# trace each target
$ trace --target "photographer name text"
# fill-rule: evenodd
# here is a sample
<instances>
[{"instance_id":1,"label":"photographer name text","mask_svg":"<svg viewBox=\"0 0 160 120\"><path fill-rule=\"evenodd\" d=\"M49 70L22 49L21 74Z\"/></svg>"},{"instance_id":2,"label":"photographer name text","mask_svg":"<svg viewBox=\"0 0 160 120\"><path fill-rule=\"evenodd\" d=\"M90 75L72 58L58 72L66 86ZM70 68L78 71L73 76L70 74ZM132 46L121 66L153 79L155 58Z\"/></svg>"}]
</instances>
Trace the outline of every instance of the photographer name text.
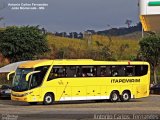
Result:
<instances>
[{"instance_id":1,"label":"photographer name text","mask_svg":"<svg viewBox=\"0 0 160 120\"><path fill-rule=\"evenodd\" d=\"M12 10L45 10L46 8L47 6L48 8L48 4L46 3L8 3L8 7Z\"/></svg>"}]
</instances>

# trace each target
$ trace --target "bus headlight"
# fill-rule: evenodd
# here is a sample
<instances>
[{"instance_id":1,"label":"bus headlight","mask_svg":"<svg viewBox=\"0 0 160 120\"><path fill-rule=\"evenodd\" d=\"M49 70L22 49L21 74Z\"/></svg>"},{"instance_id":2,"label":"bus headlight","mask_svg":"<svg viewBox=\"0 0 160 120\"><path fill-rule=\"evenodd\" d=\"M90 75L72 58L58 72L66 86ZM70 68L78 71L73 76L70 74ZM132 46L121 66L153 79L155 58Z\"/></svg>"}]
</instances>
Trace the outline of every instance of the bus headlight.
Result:
<instances>
[{"instance_id":1,"label":"bus headlight","mask_svg":"<svg viewBox=\"0 0 160 120\"><path fill-rule=\"evenodd\" d=\"M19 97L23 97L28 95L32 93L33 92L27 92L23 94L17 94L12 92L12 96Z\"/></svg>"},{"instance_id":2,"label":"bus headlight","mask_svg":"<svg viewBox=\"0 0 160 120\"><path fill-rule=\"evenodd\" d=\"M29 92L22 94L22 97L26 96L32 93L33 92Z\"/></svg>"}]
</instances>

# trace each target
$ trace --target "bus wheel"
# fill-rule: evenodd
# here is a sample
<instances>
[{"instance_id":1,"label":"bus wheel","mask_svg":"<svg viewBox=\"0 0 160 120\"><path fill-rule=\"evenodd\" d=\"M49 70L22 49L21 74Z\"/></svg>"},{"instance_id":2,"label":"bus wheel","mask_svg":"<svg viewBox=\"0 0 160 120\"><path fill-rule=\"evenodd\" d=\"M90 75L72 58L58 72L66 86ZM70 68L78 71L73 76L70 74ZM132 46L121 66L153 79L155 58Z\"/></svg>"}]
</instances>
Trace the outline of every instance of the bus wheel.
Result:
<instances>
[{"instance_id":1,"label":"bus wheel","mask_svg":"<svg viewBox=\"0 0 160 120\"><path fill-rule=\"evenodd\" d=\"M131 99L131 95L129 91L124 91L121 96L121 101L123 102L127 102Z\"/></svg>"},{"instance_id":2,"label":"bus wheel","mask_svg":"<svg viewBox=\"0 0 160 120\"><path fill-rule=\"evenodd\" d=\"M30 105L37 105L37 102L29 102Z\"/></svg>"},{"instance_id":3,"label":"bus wheel","mask_svg":"<svg viewBox=\"0 0 160 120\"><path fill-rule=\"evenodd\" d=\"M117 102L119 100L119 96L118 92L114 91L113 91L110 96L110 101L113 102Z\"/></svg>"},{"instance_id":4,"label":"bus wheel","mask_svg":"<svg viewBox=\"0 0 160 120\"><path fill-rule=\"evenodd\" d=\"M53 103L54 99L52 94L50 93L46 93L48 94L45 94L43 102L44 105L51 105Z\"/></svg>"}]
</instances>

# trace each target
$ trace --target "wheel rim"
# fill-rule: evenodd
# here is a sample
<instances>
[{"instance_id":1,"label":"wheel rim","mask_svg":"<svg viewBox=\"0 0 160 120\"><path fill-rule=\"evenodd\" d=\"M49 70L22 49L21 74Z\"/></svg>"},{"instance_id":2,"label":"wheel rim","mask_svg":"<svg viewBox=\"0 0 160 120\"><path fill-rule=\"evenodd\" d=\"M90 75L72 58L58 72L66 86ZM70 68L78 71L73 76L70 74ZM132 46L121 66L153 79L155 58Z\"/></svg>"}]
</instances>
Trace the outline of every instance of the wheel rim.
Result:
<instances>
[{"instance_id":1,"label":"wheel rim","mask_svg":"<svg viewBox=\"0 0 160 120\"><path fill-rule=\"evenodd\" d=\"M52 102L52 100L51 96L46 96L45 100L47 104L48 102L48 104Z\"/></svg>"},{"instance_id":2,"label":"wheel rim","mask_svg":"<svg viewBox=\"0 0 160 120\"><path fill-rule=\"evenodd\" d=\"M116 101L118 98L117 94L115 92L112 96L113 101Z\"/></svg>"},{"instance_id":3,"label":"wheel rim","mask_svg":"<svg viewBox=\"0 0 160 120\"><path fill-rule=\"evenodd\" d=\"M130 99L129 98L129 97L128 93L124 93L123 95L123 99L126 100Z\"/></svg>"}]
</instances>

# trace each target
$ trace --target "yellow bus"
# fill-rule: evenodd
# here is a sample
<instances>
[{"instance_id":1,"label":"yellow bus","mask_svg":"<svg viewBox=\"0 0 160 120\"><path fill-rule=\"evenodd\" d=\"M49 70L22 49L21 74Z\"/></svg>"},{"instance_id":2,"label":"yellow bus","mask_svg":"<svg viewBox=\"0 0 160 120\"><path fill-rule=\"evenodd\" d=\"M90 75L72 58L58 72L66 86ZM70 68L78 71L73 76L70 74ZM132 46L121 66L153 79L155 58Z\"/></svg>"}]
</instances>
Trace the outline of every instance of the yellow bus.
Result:
<instances>
[{"instance_id":1,"label":"yellow bus","mask_svg":"<svg viewBox=\"0 0 160 120\"><path fill-rule=\"evenodd\" d=\"M48 105L53 103L56 101L63 101L86 100L109 100L113 102L121 101L125 102L130 100L132 98L140 98L149 96L150 72L150 67L149 63L142 61L96 61L88 59L78 59L68 60L62 59L64 60L41 60L29 61L24 63L20 65L15 72L15 76L14 76L12 88L11 99L15 101L22 101L27 102L31 104L36 104L39 102L43 102L43 104Z\"/></svg>"}]
</instances>

